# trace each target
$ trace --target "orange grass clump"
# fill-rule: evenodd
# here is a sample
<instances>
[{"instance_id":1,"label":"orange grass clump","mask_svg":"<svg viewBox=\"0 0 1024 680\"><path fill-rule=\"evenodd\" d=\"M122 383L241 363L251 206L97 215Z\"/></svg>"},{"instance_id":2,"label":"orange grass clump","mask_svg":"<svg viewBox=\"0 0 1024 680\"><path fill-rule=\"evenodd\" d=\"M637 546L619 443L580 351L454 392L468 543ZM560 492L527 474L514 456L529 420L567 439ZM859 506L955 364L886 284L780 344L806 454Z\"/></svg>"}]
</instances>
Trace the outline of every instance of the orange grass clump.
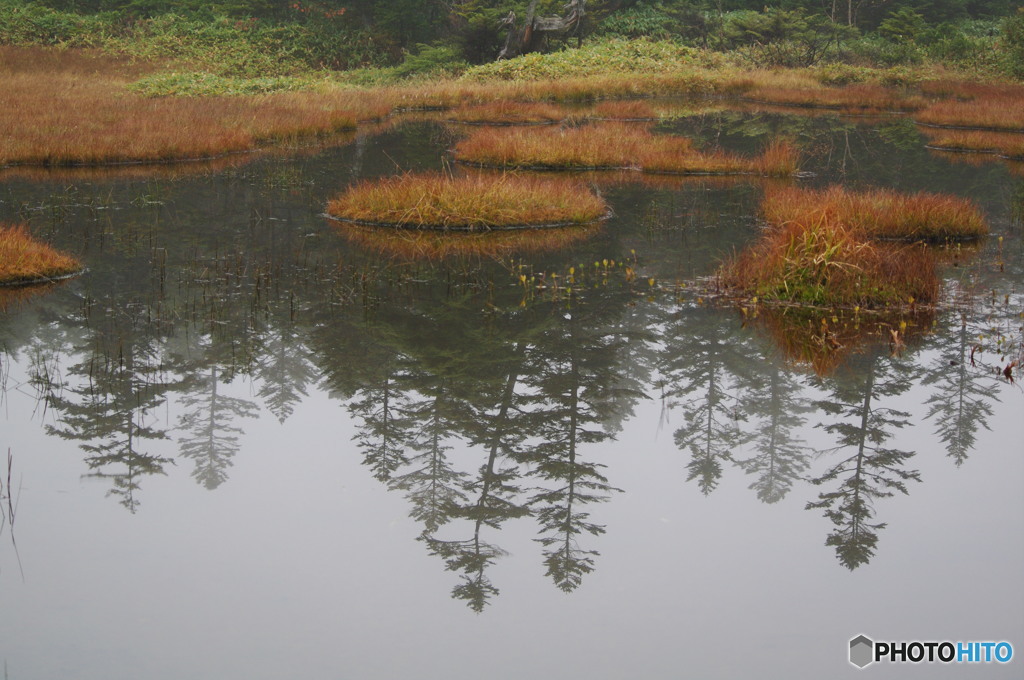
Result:
<instances>
[{"instance_id":1,"label":"orange grass clump","mask_svg":"<svg viewBox=\"0 0 1024 680\"><path fill-rule=\"evenodd\" d=\"M23 224L13 225L0 223L0 285L12 285L47 281L74 273L82 269L81 263L74 258L34 239L29 233L27 226Z\"/></svg>"},{"instance_id":2,"label":"orange grass clump","mask_svg":"<svg viewBox=\"0 0 1024 680\"><path fill-rule=\"evenodd\" d=\"M719 272L720 280L728 287L766 302L816 306L885 309L918 302L927 304L937 300L939 286L934 261L923 247L917 245L898 247L866 240L861 232L823 214L815 220L806 222L791 221L769 229L759 241L723 265Z\"/></svg>"},{"instance_id":3,"label":"orange grass clump","mask_svg":"<svg viewBox=\"0 0 1024 680\"><path fill-rule=\"evenodd\" d=\"M694 149L691 139L676 136L652 134L649 128L621 123L603 123L599 124L550 129L481 130L456 145L455 157L462 162L492 167L565 170L610 169L628 169L659 173L700 174L758 174L781 176L792 174L796 168L796 152L792 145L782 142L773 144L762 157L748 158L722 152L704 152Z\"/></svg>"},{"instance_id":4,"label":"orange grass clump","mask_svg":"<svg viewBox=\"0 0 1024 680\"><path fill-rule=\"evenodd\" d=\"M1024 160L1024 134L1008 132L999 132L972 130L925 129L924 133L929 139L928 148L943 151L949 151L994 154L1010 160Z\"/></svg>"},{"instance_id":5,"label":"orange grass clump","mask_svg":"<svg viewBox=\"0 0 1024 680\"><path fill-rule=\"evenodd\" d=\"M975 98L965 101L959 99L938 101L915 114L914 120L920 124L947 127L976 128L986 130L1024 132L1024 88L1002 88L993 93L981 94Z\"/></svg>"},{"instance_id":6,"label":"orange grass clump","mask_svg":"<svg viewBox=\"0 0 1024 680\"><path fill-rule=\"evenodd\" d=\"M354 223L414 229L477 231L534 227L546 227L589 224L603 218L608 212L608 205L583 183L567 179L544 179L506 175L492 176L480 173L456 177L434 173L416 175L408 174L377 181L363 181L329 202L327 212L333 218Z\"/></svg>"},{"instance_id":7,"label":"orange grass clump","mask_svg":"<svg viewBox=\"0 0 1024 680\"><path fill-rule=\"evenodd\" d=\"M566 111L552 104L540 102L497 101L492 103L462 107L451 112L450 119L455 122L470 124L516 125L549 124L557 123L567 117Z\"/></svg>"},{"instance_id":8,"label":"orange grass clump","mask_svg":"<svg viewBox=\"0 0 1024 680\"><path fill-rule=\"evenodd\" d=\"M778 226L791 222L807 224L823 219L827 221L840 223L871 238L906 240L958 240L978 238L988 233L988 226L978 207L970 200L950 195L921 192L914 194L905 194L888 189L874 189L857 192L834 186L822 191L795 187L778 188L767 193L762 204L762 212L767 221Z\"/></svg>"},{"instance_id":9,"label":"orange grass clump","mask_svg":"<svg viewBox=\"0 0 1024 680\"><path fill-rule=\"evenodd\" d=\"M758 102L779 105L800 107L833 109L848 114L871 114L885 112L913 111L921 108L926 104L922 98L904 96L889 88L872 84L855 84L842 87L832 87L814 86L795 88L791 87L755 86L745 92L742 97Z\"/></svg>"}]
</instances>

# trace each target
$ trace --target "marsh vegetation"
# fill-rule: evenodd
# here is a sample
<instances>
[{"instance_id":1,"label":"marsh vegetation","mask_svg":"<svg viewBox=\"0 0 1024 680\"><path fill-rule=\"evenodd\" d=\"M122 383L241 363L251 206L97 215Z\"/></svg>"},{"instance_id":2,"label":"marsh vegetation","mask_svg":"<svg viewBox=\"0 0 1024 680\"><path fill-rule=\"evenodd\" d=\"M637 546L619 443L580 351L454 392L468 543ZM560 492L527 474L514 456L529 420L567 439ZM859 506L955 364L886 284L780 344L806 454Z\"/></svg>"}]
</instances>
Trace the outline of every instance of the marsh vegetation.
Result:
<instances>
[{"instance_id":1,"label":"marsh vegetation","mask_svg":"<svg viewBox=\"0 0 1024 680\"><path fill-rule=\"evenodd\" d=\"M790 613L774 624L782 633L807 636L805 621L862 606L869 586L878 623L930 609L930 596L985 570L989 577L957 604L964 626L1018 625L1006 588L1019 571L1020 391L1024 189L1018 167L993 154L943 154L927 148L940 130L915 123L932 106L1019 97L1012 86L918 66L871 68L840 63L771 71L736 55L800 61L797 37L760 46L741 40L730 54L671 41L611 38L573 50L446 70L443 78L413 80L444 45L410 46L405 76L352 24L345 60L362 44L367 68L342 74L309 69L318 47L278 54L195 50L184 68L174 44L196 45L169 20L142 17L122 30L146 32L159 59L5 48L3 125L0 217L87 264L87 274L47 288L0 289L0 407L26 498L18 513L18 541L32 549L22 587L7 543L0 544L0 580L13 596L0 628L12 674L59 678L64 663L91 677L136 674L410 677L478 675L452 640L474 640L475 652L495 659L528 631L535 643L578 630L583 654L544 644L511 674L627 675L640 666L670 677L679 661L648 652L686 634L703 647L720 639L707 617L736 622L729 634L761 641L765 617L750 615L752 604ZM548 172L469 169L456 161L472 141L514 140L502 164L547 164ZM235 18L187 26L209 44L221 33L273 41L282 29ZM355 5L340 18L326 2L302 20L337 25L395 3ZM840 618L816 629L808 643L829 650L850 633ZM229 154L215 161L184 164L80 165ZM23 77L60 102L62 111L43 113ZM423 642L424 654L387 654L397 636ZM603 651L635 634L633 652L609 663ZM694 674L722 673L721 659L693 658ZM133 139L102 141L122 114ZM979 536L971 552L936 535ZM325 219L325 212L352 220L412 228L386 229ZM167 652L166 640L178 640L202 661ZM20 14L0 31L28 31ZM239 137L216 136L239 121ZM858 569L856 585L837 576Z\"/></svg>"}]
</instances>

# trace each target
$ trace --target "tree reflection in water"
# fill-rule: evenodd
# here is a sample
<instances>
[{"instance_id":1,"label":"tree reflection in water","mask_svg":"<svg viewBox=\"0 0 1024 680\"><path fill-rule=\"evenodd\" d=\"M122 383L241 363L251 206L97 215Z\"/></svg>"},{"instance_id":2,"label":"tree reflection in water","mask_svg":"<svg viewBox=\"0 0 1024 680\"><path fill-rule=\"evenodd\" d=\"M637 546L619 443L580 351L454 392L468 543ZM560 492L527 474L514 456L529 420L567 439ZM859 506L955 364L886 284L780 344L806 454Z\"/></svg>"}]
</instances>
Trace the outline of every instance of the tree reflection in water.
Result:
<instances>
[{"instance_id":1,"label":"tree reflection in water","mask_svg":"<svg viewBox=\"0 0 1024 680\"><path fill-rule=\"evenodd\" d=\"M991 422L999 375L972 361L976 336L994 321L1012 326L1018 301L984 309L875 321L850 316L801 318L764 309L741 316L659 281L693 278L754 230L750 217L758 186L660 180L655 187L615 184L605 189L619 217L601 229L551 235L550 248L524 251L514 242L475 244L470 254L432 237L429 248L390 233L387 244L348 243L311 210L337 188L312 189L339 166L392 172L366 137L307 175L298 165L266 182L259 167L163 186L161 196L174 210L148 206L132 212L130 197L119 199L125 222L79 219L74 197L53 197L49 220L89 244L116 242L94 258L93 274L39 296L25 292L0 296L0 341L6 356L21 362L47 413L47 433L80 444L89 476L105 479L119 503L136 513L147 476L165 473L177 457L190 460L192 477L205 488L218 489L246 452L245 425L264 411L283 424L293 418L309 395L325 392L355 430L351 442L332 443L340 456L358 453L371 476L406 499L424 548L456 576L451 595L480 612L500 593L491 569L505 556L500 531L516 525L530 527L538 558L555 588L571 593L597 568L601 534L600 504L616 497L615 475L600 462L644 399L661 387L673 424L690 493L712 494L732 467L764 504L799 503L832 523L826 541L847 569L867 564L878 548L882 499L913 488L915 454L894 444L897 431L911 427L911 406L897 408L917 386L929 390L924 409L952 461L964 463ZM732 114L691 121L710 143L719 134L753 143L768 131L788 130L822 149L822 166L839 163L850 180L877 173L930 184L928 154L909 145L913 130L893 128L882 138L850 122ZM851 140L877 154L833 155ZM1007 253L1005 278L1019 277L1019 253ZM815 429L833 440L816 456L810 445ZM548 273L547 288L518 276L531 269ZM888 333L906 323L896 347ZM401 135L402 145L417 144L417 135ZM626 255L629 268L606 263ZM251 400L233 388L249 384ZM128 181L118 191L142 190Z\"/></svg>"}]
</instances>

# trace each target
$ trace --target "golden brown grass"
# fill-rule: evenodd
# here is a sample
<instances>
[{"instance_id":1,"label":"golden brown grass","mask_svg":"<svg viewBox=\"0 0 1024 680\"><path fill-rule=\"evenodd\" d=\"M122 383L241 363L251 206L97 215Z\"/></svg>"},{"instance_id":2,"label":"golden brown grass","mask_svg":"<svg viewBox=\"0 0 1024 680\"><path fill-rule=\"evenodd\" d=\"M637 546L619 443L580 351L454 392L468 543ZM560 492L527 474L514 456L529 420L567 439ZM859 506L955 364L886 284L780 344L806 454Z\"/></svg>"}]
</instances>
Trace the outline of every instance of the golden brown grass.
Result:
<instances>
[{"instance_id":1,"label":"golden brown grass","mask_svg":"<svg viewBox=\"0 0 1024 680\"><path fill-rule=\"evenodd\" d=\"M609 169L628 169L659 173L696 174L757 174L783 176L796 172L797 154L792 145L784 142L773 143L762 156L750 158L719 151L699 151L694 148L691 140L679 136L653 134L649 127L619 123L601 123L590 125L544 129L480 130L460 142L455 148L455 156L459 161L491 167L566 170Z\"/></svg>"},{"instance_id":2,"label":"golden brown grass","mask_svg":"<svg viewBox=\"0 0 1024 680\"><path fill-rule=\"evenodd\" d=\"M81 263L74 258L34 239L29 233L27 226L22 224L13 225L0 223L0 285L8 285L48 280L74 273L82 268Z\"/></svg>"},{"instance_id":3,"label":"golden brown grass","mask_svg":"<svg viewBox=\"0 0 1024 680\"><path fill-rule=\"evenodd\" d=\"M800 107L833 109L845 114L871 114L918 110L927 104L923 98L904 96L889 88L873 84L856 84L843 87L818 87L793 88L756 86L746 91L743 97L756 101L770 104Z\"/></svg>"},{"instance_id":4,"label":"golden brown grass","mask_svg":"<svg viewBox=\"0 0 1024 680\"><path fill-rule=\"evenodd\" d=\"M568 116L568 112L561 108L552 104L543 102L520 102L506 100L458 108L451 112L449 119L459 123L478 124L511 125L551 124L559 122Z\"/></svg>"},{"instance_id":5,"label":"golden brown grass","mask_svg":"<svg viewBox=\"0 0 1024 680\"><path fill-rule=\"evenodd\" d=\"M435 173L402 175L382 180L361 182L330 202L327 211L331 217L352 222L404 228L473 231L592 223L603 218L608 210L608 205L581 182L563 178L543 178L475 173L456 177Z\"/></svg>"},{"instance_id":6,"label":"golden brown grass","mask_svg":"<svg viewBox=\"0 0 1024 680\"><path fill-rule=\"evenodd\" d=\"M874 189L862 191L852 191L839 186L834 186L824 190L784 187L767 192L761 207L762 212L767 221L776 225L784 225L790 222L809 224L822 220L839 223L860 232L871 238L938 241L978 238L988 233L988 225L976 204L967 199L955 196L922 192L907 194L888 189Z\"/></svg>"},{"instance_id":7,"label":"golden brown grass","mask_svg":"<svg viewBox=\"0 0 1024 680\"><path fill-rule=\"evenodd\" d=\"M1024 160L1024 134L1008 132L998 132L974 130L955 130L931 128L925 128L924 133L929 140L928 147L939 150L994 154L1005 158Z\"/></svg>"},{"instance_id":8,"label":"golden brown grass","mask_svg":"<svg viewBox=\"0 0 1024 680\"><path fill-rule=\"evenodd\" d=\"M1024 87L1008 85L998 86L978 86L964 89L971 94L969 99L952 99L937 101L915 114L914 119L918 123L937 126L975 128L988 130L1024 132Z\"/></svg>"},{"instance_id":9,"label":"golden brown grass","mask_svg":"<svg viewBox=\"0 0 1024 680\"><path fill-rule=\"evenodd\" d=\"M274 141L355 128L360 120L381 118L391 110L387 103L348 93L284 93L252 97L146 98L125 89L130 77L121 63L110 59L91 60L72 50L66 55L41 60L45 67L32 68L33 62L22 57L5 59L0 67L0 143L0 165L30 164L50 166L161 161L204 158L253 149ZM4 57L22 54L9 48L4 51ZM84 73L86 63L97 69Z\"/></svg>"},{"instance_id":10,"label":"golden brown grass","mask_svg":"<svg viewBox=\"0 0 1024 680\"><path fill-rule=\"evenodd\" d=\"M790 221L767 230L759 241L723 265L719 273L722 283L729 288L764 302L815 306L883 309L916 303L930 303L936 300L939 287L933 259L922 246L896 246L867 240L862 233L822 214L816 220L804 222Z\"/></svg>"}]
</instances>

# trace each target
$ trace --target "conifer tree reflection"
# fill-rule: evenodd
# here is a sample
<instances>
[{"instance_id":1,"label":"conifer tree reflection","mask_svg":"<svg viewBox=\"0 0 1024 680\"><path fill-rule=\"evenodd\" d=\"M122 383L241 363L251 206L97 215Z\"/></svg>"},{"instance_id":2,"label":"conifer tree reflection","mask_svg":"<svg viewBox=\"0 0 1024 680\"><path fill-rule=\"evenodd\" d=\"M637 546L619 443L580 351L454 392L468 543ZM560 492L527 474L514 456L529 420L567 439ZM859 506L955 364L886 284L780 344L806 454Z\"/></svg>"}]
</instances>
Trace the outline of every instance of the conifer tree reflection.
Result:
<instances>
[{"instance_id":1,"label":"conifer tree reflection","mask_svg":"<svg viewBox=\"0 0 1024 680\"><path fill-rule=\"evenodd\" d=\"M316 373L303 340L293 322L287 319L276 319L276 323L259 337L260 348L253 371L254 375L261 383L257 394L282 424L293 414L296 403L307 396L307 385L315 379Z\"/></svg>"},{"instance_id":2,"label":"conifer tree reflection","mask_svg":"<svg viewBox=\"0 0 1024 680\"><path fill-rule=\"evenodd\" d=\"M737 323L715 310L697 308L682 311L666 331L666 361L662 371L669 385L666 393L673 407L682 407L685 421L674 433L675 443L681 449L689 449L692 457L687 466L688 472L687 481L696 481L702 493L708 496L717 486L723 470L723 462L733 461L733 452L751 440L755 434L739 429L738 423L747 419L739 398L734 395L735 377L756 369L757 361L736 331Z\"/></svg>"},{"instance_id":3,"label":"conifer tree reflection","mask_svg":"<svg viewBox=\"0 0 1024 680\"><path fill-rule=\"evenodd\" d=\"M623 340L604 325L603 320L576 309L557 313L562 317L531 349L525 381L531 395L525 400L530 404L529 431L537 440L526 455L532 466L530 473L544 489L533 495L528 502L540 525L540 538L535 539L542 545L546 572L561 590L570 592L579 586L584 576L593 570L597 551L581 548L578 540L586 535L596 536L604 533L604 526L591 521L584 508L592 503L604 501L615 491L601 471L603 465L586 461L579 450L583 445L599 443L612 437L615 431L601 427L616 423L616 414L623 404L616 371L618 354L623 349Z\"/></svg>"},{"instance_id":4,"label":"conifer tree reflection","mask_svg":"<svg viewBox=\"0 0 1024 680\"><path fill-rule=\"evenodd\" d=\"M899 397L911 386L906 367L886 357L877 348L857 362L851 361L849 374L827 379L824 384L833 391L830 399L817 402L818 408L837 419L818 424L827 432L836 436L838 445L822 453L840 453L845 456L811 481L818 486L836 484L832 490L819 493L818 500L807 504L807 509L821 509L834 526L825 544L834 547L840 563L851 570L869 561L874 554L878 539L877 532L887 525L883 522L875 522L874 500L892 496L895 492L908 493L906 481L920 481L919 471L903 469L916 453L883 446L893 435L893 430L909 424L910 413L879 405L879 399Z\"/></svg>"},{"instance_id":5,"label":"conifer tree reflection","mask_svg":"<svg viewBox=\"0 0 1024 680\"><path fill-rule=\"evenodd\" d=\"M937 434L947 448L947 455L952 458L956 466L962 465L975 445L979 427L989 428L987 421L993 414L991 401L999 401L990 385L981 384L982 376L970 367L972 346L966 316L962 316L959 330L951 335L942 334L938 340L941 344L939 364L923 378L923 384L936 386L936 391L927 401L929 408L926 418L935 419Z\"/></svg>"},{"instance_id":6,"label":"conifer tree reflection","mask_svg":"<svg viewBox=\"0 0 1024 680\"><path fill-rule=\"evenodd\" d=\"M399 366L402 356L385 342L375 342L369 352L360 356L357 369L364 379L346 408L363 422L353 439L363 454L363 463L369 467L377 481L389 482L396 470L409 463L406 451L412 423L402 415L407 401L401 385L402 376ZM376 332L372 337L379 338Z\"/></svg>"},{"instance_id":7,"label":"conifer tree reflection","mask_svg":"<svg viewBox=\"0 0 1024 680\"><path fill-rule=\"evenodd\" d=\"M432 533L450 521L452 513L467 497L461 486L466 473L455 470L448 453L452 448L451 441L456 429L452 421L459 413L459 405L448 395L449 380L442 377L422 376L418 381L422 396L418 399L411 398L407 407L402 410L402 416L415 424L411 437L407 440L406 465L403 469L412 468L391 477L390 488L403 490L411 504L410 516L423 524L425 533Z\"/></svg>"},{"instance_id":8,"label":"conifer tree reflection","mask_svg":"<svg viewBox=\"0 0 1024 680\"><path fill-rule=\"evenodd\" d=\"M142 480L148 475L165 474L164 468L173 458L150 454L141 450L145 443L168 438L165 430L158 427L154 412L157 407L165 402L168 392L174 387L162 374L163 368L154 347L140 340L120 338L116 351L99 349L85 361L70 368L71 372L87 383L76 387L67 387L62 394L51 397L51 404L57 413L60 426L47 426L47 432L68 440L81 440L80 447L89 454L85 461L91 471L88 477L110 480L112 487L108 494L119 497L119 503L134 513L140 504L137 495ZM67 398L66 393L73 395L79 399Z\"/></svg>"},{"instance_id":9,"label":"conifer tree reflection","mask_svg":"<svg viewBox=\"0 0 1024 680\"><path fill-rule=\"evenodd\" d=\"M425 532L421 537L431 553L444 559L448 570L462 572L462 581L452 589L452 597L464 600L474 611L481 612L491 597L499 593L486 574L486 569L507 552L481 538L484 526L498 531L506 520L528 515L530 510L518 501L522 490L516 483L521 475L515 461L520 455L519 447L526 436L522 431L513 427L517 385L521 360L525 354L520 344L514 351L497 407L492 414L482 413L478 421L484 426L474 431L473 443L487 446L488 457L476 477L465 484L466 493L475 495L476 500L459 506L452 516L470 521L474 532L468 540L442 540Z\"/></svg>"},{"instance_id":10,"label":"conifer tree reflection","mask_svg":"<svg viewBox=\"0 0 1024 680\"><path fill-rule=\"evenodd\" d=\"M179 416L179 426L186 433L179 441L181 455L194 461L193 478L207 489L214 490L227 479L227 469L233 464L232 460L239 450L239 436L243 429L231 423L237 418L255 418L258 414L258 407L250 401L221 394L219 388L221 381L216 364L211 364L207 375L196 375L190 380L189 389L179 402L187 410Z\"/></svg>"},{"instance_id":11,"label":"conifer tree reflection","mask_svg":"<svg viewBox=\"0 0 1024 680\"><path fill-rule=\"evenodd\" d=\"M802 387L792 374L783 370L776 361L770 359L765 362L767 375L757 374L758 383L751 386L743 400L745 409L762 417L752 431L752 443L757 455L735 462L748 474L757 475L749 488L755 490L758 498L765 503L774 503L785 497L792 487L794 480L800 479L809 465L809 454L804 440L795 434L806 422L802 414L812 409L805 399L800 397Z\"/></svg>"}]
</instances>

